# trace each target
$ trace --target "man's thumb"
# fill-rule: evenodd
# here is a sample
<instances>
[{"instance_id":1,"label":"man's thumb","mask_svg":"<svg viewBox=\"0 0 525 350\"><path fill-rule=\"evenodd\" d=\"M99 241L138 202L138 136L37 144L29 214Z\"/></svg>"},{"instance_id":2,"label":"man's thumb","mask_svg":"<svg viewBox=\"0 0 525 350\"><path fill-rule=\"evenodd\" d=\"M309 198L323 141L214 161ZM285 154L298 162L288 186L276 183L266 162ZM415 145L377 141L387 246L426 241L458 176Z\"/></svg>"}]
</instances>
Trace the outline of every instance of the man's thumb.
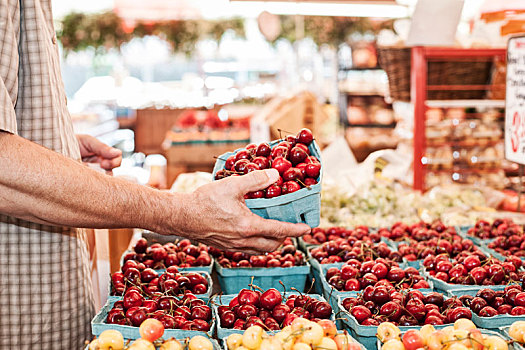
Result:
<instances>
[{"instance_id":1,"label":"man's thumb","mask_svg":"<svg viewBox=\"0 0 525 350\"><path fill-rule=\"evenodd\" d=\"M239 191L240 191L244 194L255 191L264 189L277 181L279 177L279 172L275 169L265 169L267 170L254 171L242 176L238 177L232 177L237 183Z\"/></svg>"}]
</instances>

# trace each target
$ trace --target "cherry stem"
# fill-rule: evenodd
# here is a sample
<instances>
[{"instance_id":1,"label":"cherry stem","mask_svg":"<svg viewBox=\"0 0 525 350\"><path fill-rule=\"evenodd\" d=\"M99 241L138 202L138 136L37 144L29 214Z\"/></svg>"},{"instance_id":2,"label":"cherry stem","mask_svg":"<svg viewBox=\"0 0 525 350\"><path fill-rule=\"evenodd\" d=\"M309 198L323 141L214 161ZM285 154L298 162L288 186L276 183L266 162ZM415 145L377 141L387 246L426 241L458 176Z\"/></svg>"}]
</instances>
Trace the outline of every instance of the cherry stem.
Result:
<instances>
[{"instance_id":1,"label":"cherry stem","mask_svg":"<svg viewBox=\"0 0 525 350\"><path fill-rule=\"evenodd\" d=\"M298 178L296 180L302 185L308 189L309 190L311 190L311 187L308 185L307 185L302 181Z\"/></svg>"},{"instance_id":2,"label":"cherry stem","mask_svg":"<svg viewBox=\"0 0 525 350\"><path fill-rule=\"evenodd\" d=\"M283 294L283 299L287 298L286 297L286 287L282 281L280 279L279 281L279 285L280 283L283 287L283 291L284 289Z\"/></svg>"}]
</instances>

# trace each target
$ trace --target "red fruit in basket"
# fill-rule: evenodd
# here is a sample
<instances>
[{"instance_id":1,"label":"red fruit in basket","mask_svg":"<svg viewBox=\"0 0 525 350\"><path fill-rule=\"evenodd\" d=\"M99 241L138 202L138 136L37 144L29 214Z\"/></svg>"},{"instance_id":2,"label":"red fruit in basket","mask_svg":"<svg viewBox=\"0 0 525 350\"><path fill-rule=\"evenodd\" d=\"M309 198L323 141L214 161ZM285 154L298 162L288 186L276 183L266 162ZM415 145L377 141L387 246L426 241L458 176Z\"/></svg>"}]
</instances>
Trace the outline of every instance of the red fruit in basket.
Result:
<instances>
[{"instance_id":1,"label":"red fruit in basket","mask_svg":"<svg viewBox=\"0 0 525 350\"><path fill-rule=\"evenodd\" d=\"M393 267L388 273L387 278L391 281L397 283L398 283L405 278L405 272L401 269L397 267Z\"/></svg>"},{"instance_id":2,"label":"red fruit in basket","mask_svg":"<svg viewBox=\"0 0 525 350\"><path fill-rule=\"evenodd\" d=\"M492 317L498 315L498 314L497 310L490 306L487 306L480 310L479 315L481 317Z\"/></svg>"},{"instance_id":3,"label":"red fruit in basket","mask_svg":"<svg viewBox=\"0 0 525 350\"><path fill-rule=\"evenodd\" d=\"M504 280L505 276L505 272L502 266L497 264L493 264L489 266L488 271L488 275L493 283L494 284L498 284L502 282Z\"/></svg>"},{"instance_id":4,"label":"red fruit in basket","mask_svg":"<svg viewBox=\"0 0 525 350\"><path fill-rule=\"evenodd\" d=\"M344 265L341 269L341 276L340 274L341 279L345 280L345 281L356 277L358 275L359 271L359 270L349 265ZM335 267L335 271L338 271L337 267L336 269ZM328 270L327 273L327 278L329 278L328 275Z\"/></svg>"},{"instance_id":5,"label":"red fruit in basket","mask_svg":"<svg viewBox=\"0 0 525 350\"><path fill-rule=\"evenodd\" d=\"M271 148L269 144L267 143L262 143L257 146L255 154L258 157L269 157L271 153Z\"/></svg>"},{"instance_id":6,"label":"red fruit in basket","mask_svg":"<svg viewBox=\"0 0 525 350\"><path fill-rule=\"evenodd\" d=\"M476 267L472 269L469 274L474 280L476 282L474 283L479 285L483 283L483 282L487 276L487 274L485 268L481 267Z\"/></svg>"},{"instance_id":7,"label":"red fruit in basket","mask_svg":"<svg viewBox=\"0 0 525 350\"><path fill-rule=\"evenodd\" d=\"M305 170L306 175L311 178L316 179L319 177L321 169L321 164L319 163L310 163L306 165Z\"/></svg>"},{"instance_id":8,"label":"red fruit in basket","mask_svg":"<svg viewBox=\"0 0 525 350\"><path fill-rule=\"evenodd\" d=\"M438 262L437 263L435 269L438 272L442 272L447 273L453 268L453 264L449 261L440 261Z\"/></svg>"},{"instance_id":9,"label":"red fruit in basket","mask_svg":"<svg viewBox=\"0 0 525 350\"><path fill-rule=\"evenodd\" d=\"M268 158L264 157L257 157L253 159L252 163L257 165L261 170L263 169L267 169L269 166L269 162Z\"/></svg>"},{"instance_id":10,"label":"red fruit in basket","mask_svg":"<svg viewBox=\"0 0 525 350\"><path fill-rule=\"evenodd\" d=\"M290 152L290 156L289 158L293 165L296 165L303 162L306 158L308 156L306 152L300 147L293 147Z\"/></svg>"},{"instance_id":11,"label":"red fruit in basket","mask_svg":"<svg viewBox=\"0 0 525 350\"><path fill-rule=\"evenodd\" d=\"M137 253L142 254L146 252L148 244L146 239L144 238L140 238L136 243L133 249Z\"/></svg>"},{"instance_id":12,"label":"red fruit in basket","mask_svg":"<svg viewBox=\"0 0 525 350\"><path fill-rule=\"evenodd\" d=\"M259 306L259 295L254 291L246 289L242 289L239 293L237 297L238 299L239 305L243 305L247 304L255 306Z\"/></svg>"},{"instance_id":13,"label":"red fruit in basket","mask_svg":"<svg viewBox=\"0 0 525 350\"><path fill-rule=\"evenodd\" d=\"M245 169L248 164L250 164L250 161L246 159L240 159L239 161L238 159L234 165L234 170L241 173L244 173Z\"/></svg>"},{"instance_id":14,"label":"red fruit in basket","mask_svg":"<svg viewBox=\"0 0 525 350\"><path fill-rule=\"evenodd\" d=\"M313 178L306 178L304 181L304 185L308 187L317 184L317 180L316 180Z\"/></svg>"},{"instance_id":15,"label":"red fruit in basket","mask_svg":"<svg viewBox=\"0 0 525 350\"><path fill-rule=\"evenodd\" d=\"M525 292L520 292L515 296L514 301L514 305L517 306L525 306Z\"/></svg>"},{"instance_id":16,"label":"red fruit in basket","mask_svg":"<svg viewBox=\"0 0 525 350\"><path fill-rule=\"evenodd\" d=\"M242 330L244 329L245 320L241 319L237 319L234 324L233 329Z\"/></svg>"},{"instance_id":17,"label":"red fruit in basket","mask_svg":"<svg viewBox=\"0 0 525 350\"><path fill-rule=\"evenodd\" d=\"M124 284L124 274L120 272L115 272L111 277L112 283L113 285L120 284Z\"/></svg>"},{"instance_id":18,"label":"red fruit in basket","mask_svg":"<svg viewBox=\"0 0 525 350\"><path fill-rule=\"evenodd\" d=\"M274 319L270 317L265 320L264 321L265 327L263 328L267 328L271 331L276 331L280 330L280 327L276 320L274 320Z\"/></svg>"},{"instance_id":19,"label":"red fruit in basket","mask_svg":"<svg viewBox=\"0 0 525 350\"><path fill-rule=\"evenodd\" d=\"M379 313L385 316L389 319L393 321L397 321L401 316L403 313L403 311L399 303L393 301L389 301L381 306Z\"/></svg>"},{"instance_id":20,"label":"red fruit in basket","mask_svg":"<svg viewBox=\"0 0 525 350\"><path fill-rule=\"evenodd\" d=\"M376 263L372 268L371 273L373 273L378 279L382 279L386 277L388 273L388 268L385 264L381 263Z\"/></svg>"},{"instance_id":21,"label":"red fruit in basket","mask_svg":"<svg viewBox=\"0 0 525 350\"><path fill-rule=\"evenodd\" d=\"M459 277L466 276L468 272L465 266L461 264L457 264L451 269L450 270L448 273L451 278L453 277L457 278Z\"/></svg>"},{"instance_id":22,"label":"red fruit in basket","mask_svg":"<svg viewBox=\"0 0 525 350\"><path fill-rule=\"evenodd\" d=\"M250 153L249 151L244 149L239 151L235 154L235 158L236 162L240 160L248 160L252 157L250 157Z\"/></svg>"},{"instance_id":23,"label":"red fruit in basket","mask_svg":"<svg viewBox=\"0 0 525 350\"><path fill-rule=\"evenodd\" d=\"M449 278L448 274L444 272L438 272L435 274L435 278L438 279L439 279L445 282L448 282Z\"/></svg>"},{"instance_id":24,"label":"red fruit in basket","mask_svg":"<svg viewBox=\"0 0 525 350\"><path fill-rule=\"evenodd\" d=\"M284 181L302 181L305 179L304 178L300 170L292 167L285 171L282 176Z\"/></svg>"},{"instance_id":25,"label":"red fruit in basket","mask_svg":"<svg viewBox=\"0 0 525 350\"><path fill-rule=\"evenodd\" d=\"M113 309L108 312L108 317L107 315L106 322L109 324L114 324L127 325L128 323L127 319L123 311L118 309L117 309Z\"/></svg>"},{"instance_id":26,"label":"red fruit in basket","mask_svg":"<svg viewBox=\"0 0 525 350\"><path fill-rule=\"evenodd\" d=\"M282 327L290 326L295 319L299 318L298 314L290 313L288 314L287 314L283 322L282 323Z\"/></svg>"},{"instance_id":27,"label":"red fruit in basket","mask_svg":"<svg viewBox=\"0 0 525 350\"><path fill-rule=\"evenodd\" d=\"M444 302L444 298L442 294L435 292L431 292L426 295L423 300L425 304L432 304L437 306L440 307L442 306Z\"/></svg>"},{"instance_id":28,"label":"red fruit in basket","mask_svg":"<svg viewBox=\"0 0 525 350\"><path fill-rule=\"evenodd\" d=\"M195 262L196 262L197 266L207 266L211 264L211 258L208 253L202 252L201 252L197 258Z\"/></svg>"},{"instance_id":29,"label":"red fruit in basket","mask_svg":"<svg viewBox=\"0 0 525 350\"><path fill-rule=\"evenodd\" d=\"M191 308L191 315L190 317L192 320L199 319L207 321L211 320L212 315L211 310L207 305L202 305L204 306L199 306Z\"/></svg>"},{"instance_id":30,"label":"red fruit in basket","mask_svg":"<svg viewBox=\"0 0 525 350\"><path fill-rule=\"evenodd\" d=\"M138 262L134 260L128 260L127 262L126 260L121 269L121 270L124 274L129 268L133 268L138 269Z\"/></svg>"},{"instance_id":31,"label":"red fruit in basket","mask_svg":"<svg viewBox=\"0 0 525 350\"><path fill-rule=\"evenodd\" d=\"M280 261L274 258L270 259L269 259L267 263L267 267L271 268L276 267L281 267L281 265L282 265Z\"/></svg>"},{"instance_id":32,"label":"red fruit in basket","mask_svg":"<svg viewBox=\"0 0 525 350\"><path fill-rule=\"evenodd\" d=\"M407 303L405 308L409 314L416 318L419 321L423 320L426 314L426 311L424 303L419 299L412 299L407 302Z\"/></svg>"},{"instance_id":33,"label":"red fruit in basket","mask_svg":"<svg viewBox=\"0 0 525 350\"><path fill-rule=\"evenodd\" d=\"M282 191L283 194L287 194L295 192L299 190L300 189L300 185L295 181L288 181L283 184Z\"/></svg>"},{"instance_id":34,"label":"red fruit in basket","mask_svg":"<svg viewBox=\"0 0 525 350\"><path fill-rule=\"evenodd\" d=\"M273 198L281 195L282 192L281 187L280 187L276 185L271 185L267 188L266 193L266 198Z\"/></svg>"},{"instance_id":35,"label":"red fruit in basket","mask_svg":"<svg viewBox=\"0 0 525 350\"><path fill-rule=\"evenodd\" d=\"M281 157L287 159L289 154L289 150L287 146L283 145L284 146L278 146L272 149L271 156L271 158L275 160L276 158Z\"/></svg>"},{"instance_id":36,"label":"red fruit in basket","mask_svg":"<svg viewBox=\"0 0 525 350\"><path fill-rule=\"evenodd\" d=\"M123 301L125 310L135 306L140 306L143 304L144 298L140 293L135 290L129 290L124 294Z\"/></svg>"},{"instance_id":37,"label":"red fruit in basket","mask_svg":"<svg viewBox=\"0 0 525 350\"><path fill-rule=\"evenodd\" d=\"M272 316L278 323L282 323L285 319L285 318L291 311L290 307L287 307L289 306L285 304L281 304L276 306L275 306L272 311Z\"/></svg>"},{"instance_id":38,"label":"red fruit in basket","mask_svg":"<svg viewBox=\"0 0 525 350\"><path fill-rule=\"evenodd\" d=\"M453 323L459 319L462 318L472 319L472 314L470 310L468 308L464 307L456 307L458 308L449 309L446 313L447 320L448 322L446 323Z\"/></svg>"},{"instance_id":39,"label":"red fruit in basket","mask_svg":"<svg viewBox=\"0 0 525 350\"><path fill-rule=\"evenodd\" d=\"M488 304L485 299L484 299L480 297L474 297L470 302L470 308L477 314L485 307L488 305Z\"/></svg>"},{"instance_id":40,"label":"red fruit in basket","mask_svg":"<svg viewBox=\"0 0 525 350\"><path fill-rule=\"evenodd\" d=\"M276 306L281 304L282 302L282 297L280 293L277 289L273 288L271 288L262 293L262 294L259 301L260 306L264 308L269 310L273 310Z\"/></svg>"},{"instance_id":41,"label":"red fruit in basket","mask_svg":"<svg viewBox=\"0 0 525 350\"><path fill-rule=\"evenodd\" d=\"M228 157L225 163L225 169L228 170L233 170L234 165L237 160L235 155L232 155Z\"/></svg>"},{"instance_id":42,"label":"red fruit in basket","mask_svg":"<svg viewBox=\"0 0 525 350\"><path fill-rule=\"evenodd\" d=\"M132 325L138 328L147 317L146 311L142 308L139 308L131 315L130 320Z\"/></svg>"},{"instance_id":43,"label":"red fruit in basket","mask_svg":"<svg viewBox=\"0 0 525 350\"><path fill-rule=\"evenodd\" d=\"M357 279L353 278L351 279L350 279L345 282L344 289L346 291L357 291L361 290L361 286L359 281Z\"/></svg>"},{"instance_id":44,"label":"red fruit in basket","mask_svg":"<svg viewBox=\"0 0 525 350\"><path fill-rule=\"evenodd\" d=\"M525 315L525 307L521 306L517 306L511 309L510 315L514 316L518 316Z\"/></svg>"},{"instance_id":45,"label":"red fruit in basket","mask_svg":"<svg viewBox=\"0 0 525 350\"><path fill-rule=\"evenodd\" d=\"M313 136L312 131L306 128L304 128L300 130L296 137L296 142L308 145L313 141Z\"/></svg>"},{"instance_id":46,"label":"red fruit in basket","mask_svg":"<svg viewBox=\"0 0 525 350\"><path fill-rule=\"evenodd\" d=\"M192 288L192 292L195 294L200 294L198 295L205 294L207 292L208 288L206 285L202 284L198 284Z\"/></svg>"},{"instance_id":47,"label":"red fruit in basket","mask_svg":"<svg viewBox=\"0 0 525 350\"><path fill-rule=\"evenodd\" d=\"M480 297L484 299L488 304L492 304L496 297L496 295L495 291L491 289L486 288L480 290L476 293L476 297ZM503 303L503 299L501 298L500 298L502 303Z\"/></svg>"},{"instance_id":48,"label":"red fruit in basket","mask_svg":"<svg viewBox=\"0 0 525 350\"><path fill-rule=\"evenodd\" d=\"M427 315L427 316L424 321L424 324L437 325L443 325L444 323L442 319L436 316L431 315Z\"/></svg>"},{"instance_id":49,"label":"red fruit in basket","mask_svg":"<svg viewBox=\"0 0 525 350\"><path fill-rule=\"evenodd\" d=\"M371 311L366 307L361 305L360 305L353 307L350 311L353 317L354 316L358 323L361 323L365 320L371 317L372 315Z\"/></svg>"},{"instance_id":50,"label":"red fruit in basket","mask_svg":"<svg viewBox=\"0 0 525 350\"><path fill-rule=\"evenodd\" d=\"M286 170L287 170L292 167L292 163L286 159L282 157L278 157L274 159L272 163L272 168L277 169L281 176L282 176Z\"/></svg>"},{"instance_id":51,"label":"red fruit in basket","mask_svg":"<svg viewBox=\"0 0 525 350\"><path fill-rule=\"evenodd\" d=\"M374 290L372 297L372 301L377 305L382 305L387 302L390 301L390 294L388 290L384 287L375 287Z\"/></svg>"},{"instance_id":52,"label":"red fruit in basket","mask_svg":"<svg viewBox=\"0 0 525 350\"><path fill-rule=\"evenodd\" d=\"M313 309L312 313L313 317L321 319L329 319L332 313L332 308L328 302L321 301L317 303Z\"/></svg>"},{"instance_id":53,"label":"red fruit in basket","mask_svg":"<svg viewBox=\"0 0 525 350\"><path fill-rule=\"evenodd\" d=\"M475 268L481 266L481 264L480 260L477 256L473 255L469 255L471 256L466 257L463 263L466 268L470 271Z\"/></svg>"},{"instance_id":54,"label":"red fruit in basket","mask_svg":"<svg viewBox=\"0 0 525 350\"><path fill-rule=\"evenodd\" d=\"M226 311L220 316L219 316L221 327L226 328L231 328L233 327L236 320L235 314L231 311Z\"/></svg>"},{"instance_id":55,"label":"red fruit in basket","mask_svg":"<svg viewBox=\"0 0 525 350\"><path fill-rule=\"evenodd\" d=\"M143 283L147 283L151 282L154 279L158 277L158 273L154 270L150 268L145 268L141 273L141 280Z\"/></svg>"},{"instance_id":56,"label":"red fruit in basket","mask_svg":"<svg viewBox=\"0 0 525 350\"><path fill-rule=\"evenodd\" d=\"M507 304L502 304L504 305L500 305L497 309L498 314L502 315L503 314L509 314L511 312L512 308L512 306Z\"/></svg>"}]
</instances>

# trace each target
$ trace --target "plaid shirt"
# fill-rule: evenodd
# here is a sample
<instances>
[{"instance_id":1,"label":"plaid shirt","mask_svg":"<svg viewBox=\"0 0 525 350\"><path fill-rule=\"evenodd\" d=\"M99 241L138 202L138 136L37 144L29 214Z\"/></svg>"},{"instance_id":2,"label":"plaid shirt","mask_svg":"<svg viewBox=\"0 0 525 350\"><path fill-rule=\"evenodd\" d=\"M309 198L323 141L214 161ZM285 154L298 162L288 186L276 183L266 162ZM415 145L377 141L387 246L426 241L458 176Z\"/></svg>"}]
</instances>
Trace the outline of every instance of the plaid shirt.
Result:
<instances>
[{"instance_id":1,"label":"plaid shirt","mask_svg":"<svg viewBox=\"0 0 525 350\"><path fill-rule=\"evenodd\" d=\"M94 313L93 298L85 235L82 230L42 225L24 221L0 214L0 345L0 349L81 349L84 341L90 338L90 321ZM71 158L80 159L79 149L66 106L66 98L60 73L59 59L52 17L50 0L0 0L0 130L11 132Z\"/></svg>"}]
</instances>

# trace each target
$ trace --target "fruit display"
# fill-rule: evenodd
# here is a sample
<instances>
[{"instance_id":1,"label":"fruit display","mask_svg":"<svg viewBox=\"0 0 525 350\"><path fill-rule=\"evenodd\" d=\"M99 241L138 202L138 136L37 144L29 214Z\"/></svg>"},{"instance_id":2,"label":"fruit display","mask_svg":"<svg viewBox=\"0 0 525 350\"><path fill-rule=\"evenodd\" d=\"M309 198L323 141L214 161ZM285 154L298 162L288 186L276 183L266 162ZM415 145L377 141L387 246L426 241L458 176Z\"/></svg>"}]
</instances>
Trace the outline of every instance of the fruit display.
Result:
<instances>
[{"instance_id":1,"label":"fruit display","mask_svg":"<svg viewBox=\"0 0 525 350\"><path fill-rule=\"evenodd\" d=\"M508 285L504 290L499 291L495 291L491 289L482 289L477 292L475 296L467 295L460 296L460 299L464 305L470 308L474 313L480 317L491 317L501 315L521 316L525 315L525 293L520 285Z\"/></svg>"},{"instance_id":2,"label":"fruit display","mask_svg":"<svg viewBox=\"0 0 525 350\"><path fill-rule=\"evenodd\" d=\"M322 319L329 319L332 315L332 308L329 303L323 300L318 300L311 296L304 294L286 294L285 298L276 288L271 288L263 292L256 290L243 289L234 297L229 301L228 305L221 305L216 308L217 315L220 322L220 327L228 329L245 330L254 325L258 325L267 330L274 331L279 330L290 325L295 319L300 317L314 321Z\"/></svg>"},{"instance_id":3,"label":"fruit display","mask_svg":"<svg viewBox=\"0 0 525 350\"><path fill-rule=\"evenodd\" d=\"M519 225L515 223L510 219L495 219L491 224L485 220L478 220L473 227L469 228L466 235L476 237L482 239L492 239L502 237L509 240L513 236L522 236L524 233L524 227Z\"/></svg>"},{"instance_id":4,"label":"fruit display","mask_svg":"<svg viewBox=\"0 0 525 350\"><path fill-rule=\"evenodd\" d=\"M429 284L420 274L418 270L412 267L408 267L404 269L399 268L396 263L390 262L384 259L379 258L374 261L366 261L362 263L354 259L349 260L341 268L333 267L328 269L325 276L330 286L339 291L357 291L364 290L364 293L371 293L371 289L382 293L383 289L376 289L382 285L388 293L398 290L411 288L415 289L430 288Z\"/></svg>"},{"instance_id":5,"label":"fruit display","mask_svg":"<svg viewBox=\"0 0 525 350\"><path fill-rule=\"evenodd\" d=\"M445 224L450 226L459 225L472 225L477 220L485 217L486 213L475 212L472 208L488 206L488 202L481 190L471 187L455 185L436 187L422 194L396 182L386 181L381 181L376 178L356 182L355 173L351 172L347 174L341 174L338 179L331 179L327 177L323 180L321 214L321 226L327 227L336 225L348 227L355 227L359 225L366 225L372 227L389 227L400 221L411 224L424 220L430 222L436 219L442 219Z\"/></svg>"},{"instance_id":6,"label":"fruit display","mask_svg":"<svg viewBox=\"0 0 525 350\"><path fill-rule=\"evenodd\" d=\"M164 327L161 322L155 319L146 319L140 326L140 332L141 338L134 340L129 340L125 341L122 334L116 330L107 330L101 333L99 337L90 342L88 346L88 350L103 350L107 349L116 350L207 350L212 350L215 348L211 340L203 336L199 335L183 340L178 340L174 338L162 339L164 332Z\"/></svg>"},{"instance_id":7,"label":"fruit display","mask_svg":"<svg viewBox=\"0 0 525 350\"><path fill-rule=\"evenodd\" d=\"M310 154L310 150L308 146L313 142L314 138L312 132L306 128L300 130L296 136L288 136L281 140L272 147L269 143L253 144L249 144L243 149L237 151L226 159L224 169L218 170L215 174L215 179L218 180L230 176L247 174L253 171L273 168L279 171L280 176L278 181L265 189L249 193L245 195L245 199L272 198L298 191L302 188L311 186L317 184L321 173L321 163L316 157Z\"/></svg>"},{"instance_id":8,"label":"fruit display","mask_svg":"<svg viewBox=\"0 0 525 350\"><path fill-rule=\"evenodd\" d=\"M488 243L488 248L493 249L495 252L500 254L505 257L515 256L525 260L525 235L521 235L513 235L507 238L505 237L499 237L495 238L493 242Z\"/></svg>"},{"instance_id":9,"label":"fruit display","mask_svg":"<svg viewBox=\"0 0 525 350\"><path fill-rule=\"evenodd\" d=\"M172 296L179 295L189 292L199 295L207 294L211 286L208 280L210 278L208 274L203 272L179 272L175 266L168 267L164 273L158 273L154 270L150 268L145 268L135 261L127 260L122 267L122 272L117 272L111 275L111 296L122 296L130 290L135 290L142 296L152 297L166 295Z\"/></svg>"},{"instance_id":10,"label":"fruit display","mask_svg":"<svg viewBox=\"0 0 525 350\"><path fill-rule=\"evenodd\" d=\"M510 261L502 262L493 258L488 258L482 254L464 252L451 261L446 253L435 256L428 256L423 260L423 265L430 276L450 284L475 285L503 285L514 282L520 282L524 280L525 271L518 269L521 265L521 261L518 262L519 258Z\"/></svg>"},{"instance_id":11,"label":"fruit display","mask_svg":"<svg viewBox=\"0 0 525 350\"><path fill-rule=\"evenodd\" d=\"M165 329L171 329L194 330L206 332L211 329L212 315L212 310L204 301L199 299L193 294L188 292L179 298L169 295L158 295L152 298L145 298L138 289L128 289L122 299L114 302L111 306L106 316L105 323L109 324L124 325L138 327L147 319L155 319L161 322Z\"/></svg>"},{"instance_id":12,"label":"fruit display","mask_svg":"<svg viewBox=\"0 0 525 350\"><path fill-rule=\"evenodd\" d=\"M440 237L433 237L423 241L407 243L400 243L398 246L398 253L404 258L409 261L413 261L425 259L428 256L436 256L440 254L447 254L449 257L454 258L461 254L477 252L476 253L483 255L482 251L470 240L457 235L453 235L448 238Z\"/></svg>"},{"instance_id":13,"label":"fruit display","mask_svg":"<svg viewBox=\"0 0 525 350\"><path fill-rule=\"evenodd\" d=\"M148 241L142 238L137 241L132 250L123 256L123 262L134 261L139 264L143 264L145 268L158 269L166 269L167 267L174 266L180 268L184 268L208 266L212 265L212 260L208 253L208 246L201 244L194 246L187 238L176 242L170 242L163 245L156 243L148 246Z\"/></svg>"},{"instance_id":14,"label":"fruit display","mask_svg":"<svg viewBox=\"0 0 525 350\"><path fill-rule=\"evenodd\" d=\"M378 337L382 344L380 350L414 350L418 349L439 350L481 350L485 349L498 350L508 350L509 346L506 340L497 333L478 329L473 322L467 319L458 319L453 325L437 330L430 324L425 325L419 329L411 329L402 334L399 328L390 323L383 323L378 329Z\"/></svg>"},{"instance_id":15,"label":"fruit display","mask_svg":"<svg viewBox=\"0 0 525 350\"><path fill-rule=\"evenodd\" d=\"M405 326L415 326L427 324L436 325L440 325L453 323L461 318L472 319L472 313L470 309L462 305L462 302L457 298L446 298L442 294L437 292L423 293L417 290L401 291L390 291L384 286L370 287L357 297L352 297L344 298L341 302L342 307L353 317L358 324L365 326L378 326L385 322L390 322L394 325Z\"/></svg>"},{"instance_id":16,"label":"fruit display","mask_svg":"<svg viewBox=\"0 0 525 350\"><path fill-rule=\"evenodd\" d=\"M263 328L257 325L252 326L245 330L243 334L231 334L226 340L226 346L228 350L268 350L283 349L306 350L318 349L329 350L359 350L363 348L350 336L346 333L338 333L336 326L332 320L322 320L315 322L302 318L297 318L279 332L273 335L269 335Z\"/></svg>"},{"instance_id":17,"label":"fruit display","mask_svg":"<svg viewBox=\"0 0 525 350\"><path fill-rule=\"evenodd\" d=\"M377 243L367 242L367 240L361 241L353 238L345 239L341 238L336 240L323 243L321 246L310 249L310 255L315 259L322 264L338 263L348 261L352 258L361 262L381 258L397 262L400 262L402 259L399 253L393 250L384 242Z\"/></svg>"},{"instance_id":18,"label":"fruit display","mask_svg":"<svg viewBox=\"0 0 525 350\"><path fill-rule=\"evenodd\" d=\"M506 332L508 333L512 340L524 346L525 342L525 321L517 321L513 323L512 323Z\"/></svg>"},{"instance_id":19,"label":"fruit display","mask_svg":"<svg viewBox=\"0 0 525 350\"><path fill-rule=\"evenodd\" d=\"M320 228L318 227L313 229L311 234L307 234L301 237L307 245L319 245L324 243L328 241L332 241L338 238L354 238L358 240L370 239L371 242L376 243L380 242L380 236L376 233L373 232L371 233L368 226L361 225L356 227L353 229L347 229L343 227L338 227Z\"/></svg>"},{"instance_id":20,"label":"fruit display","mask_svg":"<svg viewBox=\"0 0 525 350\"><path fill-rule=\"evenodd\" d=\"M455 227L451 226L447 226L440 220L436 220L431 223L427 223L422 221L411 225L401 222L394 223L390 229L386 228L380 228L378 231L379 235L394 241L402 241L406 240L411 241L423 242L433 238L439 238L449 240L457 234Z\"/></svg>"},{"instance_id":21,"label":"fruit display","mask_svg":"<svg viewBox=\"0 0 525 350\"><path fill-rule=\"evenodd\" d=\"M262 255L252 255L242 252L221 251L215 248L210 247L209 250L210 254L215 257L220 265L225 268L260 268L285 267L302 266L306 264L306 259L304 253L296 249L291 240L292 239L287 238L282 246L278 250Z\"/></svg>"}]
</instances>

